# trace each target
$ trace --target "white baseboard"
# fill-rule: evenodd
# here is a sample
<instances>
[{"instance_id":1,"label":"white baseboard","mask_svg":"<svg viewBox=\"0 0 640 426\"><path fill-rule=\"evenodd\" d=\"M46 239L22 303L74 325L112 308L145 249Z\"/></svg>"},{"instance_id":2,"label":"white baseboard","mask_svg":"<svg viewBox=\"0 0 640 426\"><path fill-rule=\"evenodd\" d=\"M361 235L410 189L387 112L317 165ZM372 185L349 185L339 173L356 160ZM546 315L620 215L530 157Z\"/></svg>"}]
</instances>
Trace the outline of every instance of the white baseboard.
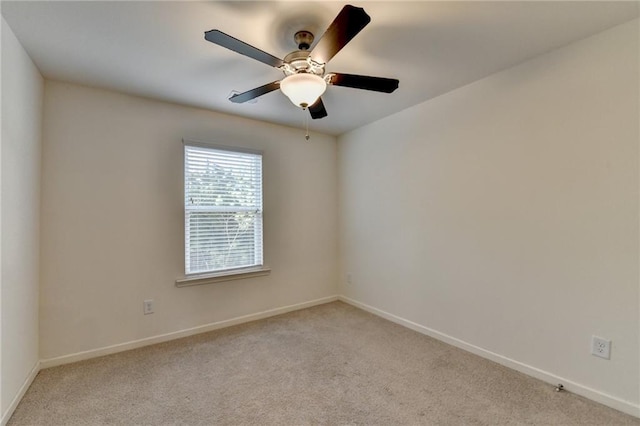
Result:
<instances>
[{"instance_id":1,"label":"white baseboard","mask_svg":"<svg viewBox=\"0 0 640 426\"><path fill-rule=\"evenodd\" d=\"M413 330L429 336L538 379L554 385L562 383L566 390L582 396L633 416L640 417L640 405L614 397L567 379L492 352L382 310L343 296L331 296L323 298L282 307L204 325L161 335L73 354L42 360L35 365L18 393L0 420L0 426L4 426L40 370L46 368L79 361L151 345L227 327L270 317L298 310L339 300Z\"/></svg>"},{"instance_id":2,"label":"white baseboard","mask_svg":"<svg viewBox=\"0 0 640 426\"><path fill-rule=\"evenodd\" d=\"M102 356L173 340L189 336L219 329L240 324L270 317L318 305L332 302L338 300L338 296L330 296L314 300L268 310L208 324L178 331L137 340L62 356L40 360L40 366L42 369Z\"/></svg>"},{"instance_id":3,"label":"white baseboard","mask_svg":"<svg viewBox=\"0 0 640 426\"><path fill-rule=\"evenodd\" d=\"M0 419L0 425L5 426L14 412L18 405L21 400L27 391L40 370L40 362L37 362L32 369L22 385L5 412L2 415Z\"/></svg>"},{"instance_id":4,"label":"white baseboard","mask_svg":"<svg viewBox=\"0 0 640 426\"><path fill-rule=\"evenodd\" d=\"M633 416L640 417L640 405L609 395L559 376L537 368L489 351L456 338L384 311L341 295L337 298L339 300L413 330L490 360L548 383L555 385L562 383L566 390Z\"/></svg>"}]
</instances>

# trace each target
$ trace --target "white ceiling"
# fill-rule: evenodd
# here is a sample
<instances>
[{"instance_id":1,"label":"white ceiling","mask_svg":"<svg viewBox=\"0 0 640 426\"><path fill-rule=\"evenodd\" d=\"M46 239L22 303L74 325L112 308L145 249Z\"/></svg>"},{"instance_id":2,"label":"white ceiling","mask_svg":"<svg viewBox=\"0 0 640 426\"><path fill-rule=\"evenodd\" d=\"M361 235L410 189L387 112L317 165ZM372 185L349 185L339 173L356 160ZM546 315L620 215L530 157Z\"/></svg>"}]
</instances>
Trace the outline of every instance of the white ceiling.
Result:
<instances>
[{"instance_id":1,"label":"white ceiling","mask_svg":"<svg viewBox=\"0 0 640 426\"><path fill-rule=\"evenodd\" d=\"M339 2L276 2L106 1L1 1L2 15L45 77L160 99L302 128L305 115L278 91L260 97L256 103L234 104L227 100L232 90L242 92L281 78L283 74L278 70L205 41L202 34L209 29L218 29L278 57L283 57L296 48L292 35L299 30L311 30L318 39L345 3ZM340 87L329 87L323 98L329 116L320 120L310 120L311 130L337 135L419 103L556 48L638 17L639 3L635 1L539 2L440 2L358 1L350 4L364 8L371 17L371 23L328 64L327 71L388 77L400 79L400 88L391 95Z\"/></svg>"}]
</instances>

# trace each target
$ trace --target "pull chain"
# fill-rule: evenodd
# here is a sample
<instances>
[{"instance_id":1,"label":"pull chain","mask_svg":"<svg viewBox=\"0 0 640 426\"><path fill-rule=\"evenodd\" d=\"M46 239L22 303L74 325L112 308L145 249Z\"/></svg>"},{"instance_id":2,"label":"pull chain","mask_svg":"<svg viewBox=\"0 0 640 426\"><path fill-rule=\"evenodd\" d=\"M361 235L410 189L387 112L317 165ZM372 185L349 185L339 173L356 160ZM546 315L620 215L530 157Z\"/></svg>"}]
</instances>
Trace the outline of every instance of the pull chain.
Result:
<instances>
[{"instance_id":1,"label":"pull chain","mask_svg":"<svg viewBox=\"0 0 640 426\"><path fill-rule=\"evenodd\" d=\"M309 114L305 111L307 110L303 110L305 114L305 124L306 130L305 139L308 141L310 139L309 132Z\"/></svg>"}]
</instances>

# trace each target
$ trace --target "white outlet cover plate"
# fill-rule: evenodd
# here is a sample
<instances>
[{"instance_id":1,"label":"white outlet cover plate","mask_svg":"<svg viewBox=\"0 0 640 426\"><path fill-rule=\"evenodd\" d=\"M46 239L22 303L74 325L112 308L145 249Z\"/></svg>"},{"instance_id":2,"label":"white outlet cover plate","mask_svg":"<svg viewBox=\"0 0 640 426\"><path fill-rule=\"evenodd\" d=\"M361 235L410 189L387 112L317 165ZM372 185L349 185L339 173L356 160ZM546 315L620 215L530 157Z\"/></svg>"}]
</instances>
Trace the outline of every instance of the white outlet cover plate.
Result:
<instances>
[{"instance_id":1,"label":"white outlet cover plate","mask_svg":"<svg viewBox=\"0 0 640 426\"><path fill-rule=\"evenodd\" d=\"M592 355L606 359L610 359L611 341L597 336L592 336L591 351Z\"/></svg>"}]
</instances>

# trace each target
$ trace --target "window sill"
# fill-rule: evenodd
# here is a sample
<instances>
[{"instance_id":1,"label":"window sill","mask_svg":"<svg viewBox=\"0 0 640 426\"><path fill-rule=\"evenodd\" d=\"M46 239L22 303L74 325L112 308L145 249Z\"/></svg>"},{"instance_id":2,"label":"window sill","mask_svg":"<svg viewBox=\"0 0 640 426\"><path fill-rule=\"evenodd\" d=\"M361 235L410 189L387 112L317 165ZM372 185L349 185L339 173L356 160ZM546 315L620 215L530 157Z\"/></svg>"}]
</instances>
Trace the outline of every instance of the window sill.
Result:
<instances>
[{"instance_id":1,"label":"window sill","mask_svg":"<svg viewBox=\"0 0 640 426\"><path fill-rule=\"evenodd\" d=\"M176 287L183 287L201 285L247 278L270 275L271 270L268 266L263 266L261 267L239 269L213 273L192 275L182 278L176 279L175 283Z\"/></svg>"}]
</instances>

